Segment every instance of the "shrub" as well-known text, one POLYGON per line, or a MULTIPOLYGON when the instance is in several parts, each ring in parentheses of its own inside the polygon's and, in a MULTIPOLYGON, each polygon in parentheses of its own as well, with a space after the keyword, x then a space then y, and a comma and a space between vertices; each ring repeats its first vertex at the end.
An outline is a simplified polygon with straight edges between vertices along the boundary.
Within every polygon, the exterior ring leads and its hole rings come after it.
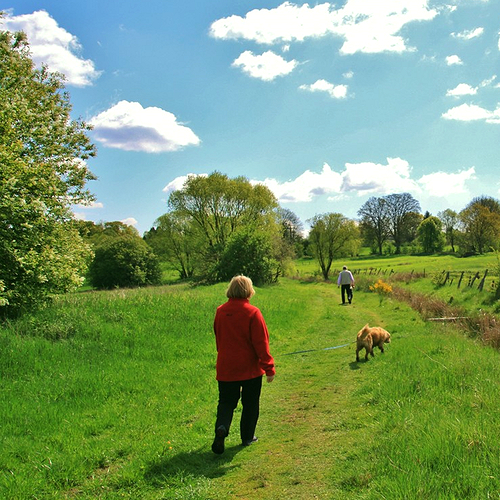
POLYGON ((254 283, 258 286, 274 282, 279 271, 279 264, 273 256, 273 250, 271 238, 268 235, 261 233, 254 232, 250 231, 243 231, 233 235, 227 245, 217 266, 217 274, 219 279, 223 281, 229 281, 234 275, 243 274, 251 278, 254 283))
POLYGON ((89 268, 89 280, 92 286, 101 289, 109 289, 117 287, 134 287, 157 284, 161 282, 161 271, 158 260, 150 248, 140 237, 127 236, 110 240, 96 248, 94 259, 89 268))

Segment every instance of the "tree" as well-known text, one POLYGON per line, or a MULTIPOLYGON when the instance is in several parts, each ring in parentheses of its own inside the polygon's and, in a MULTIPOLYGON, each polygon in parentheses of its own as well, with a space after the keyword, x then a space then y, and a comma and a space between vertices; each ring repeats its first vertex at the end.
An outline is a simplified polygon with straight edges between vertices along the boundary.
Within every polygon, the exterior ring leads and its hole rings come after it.
POLYGON ((388 209, 386 200, 383 198, 370 197, 358 211, 357 213, 361 220, 361 224, 366 238, 371 245, 372 241, 377 247, 379 255, 382 255, 383 251, 383 246, 387 239, 389 234, 388 209))
POLYGON ((283 239, 293 250, 296 256, 302 256, 304 252, 303 243, 304 240, 303 235, 303 225, 299 217, 294 212, 289 209, 284 209, 280 207, 278 210, 278 216, 279 222, 282 228, 282 233, 283 239))
POLYGON ((331 267, 334 259, 345 256, 355 254, 359 246, 359 230, 354 221, 345 218, 342 214, 336 213, 329 213, 321 215, 317 215, 310 220, 311 229, 309 234, 309 238, 312 250, 319 263, 324 279, 328 280, 331 267))
POLYGON ((159 284, 161 280, 161 272, 157 258, 147 244, 138 236, 124 236, 110 239, 95 249, 95 256, 89 268, 89 280, 94 287, 101 289, 111 289, 117 287, 134 287, 159 284))
POLYGON ((441 251, 444 245, 444 236, 442 230, 442 224, 440 218, 433 216, 427 216, 420 224, 417 231, 419 240, 422 246, 423 252, 429 254, 441 251))
POLYGON ((51 294, 72 290, 81 284, 91 252, 90 246, 84 244, 72 220, 71 205, 79 203, 88 204, 93 198, 85 186, 94 177, 84 161, 96 153, 86 134, 89 128, 84 122, 70 119, 71 106, 60 75, 49 73, 46 68, 34 69, 25 34, 2 31, 0 36, 0 304, 4 315, 17 313, 27 306, 32 307, 48 299, 51 294))
POLYGON ((196 247, 203 253, 197 260, 200 267, 196 270, 200 277, 216 281, 220 279, 220 263, 231 237, 243 228, 269 234, 271 242, 279 231, 276 210, 278 206, 276 199, 270 190, 262 185, 252 185, 246 178, 240 177, 233 179, 217 171, 207 176, 190 176, 181 189, 172 193, 168 201, 171 217, 184 221, 190 234, 179 235, 183 241, 187 237, 196 239, 196 247))
POLYGON ((270 283, 275 282, 279 275, 280 266, 278 260, 274 258, 273 243, 271 238, 268 233, 245 229, 233 234, 225 248, 218 265, 217 274, 219 279, 223 281, 228 281, 236 275, 241 274, 245 275, 251 278, 255 285, 259 286, 270 283))
POLYGON ((149 231, 144 234, 144 239, 153 249, 156 255, 168 262, 170 262, 178 272, 181 279, 191 278, 199 266, 204 250, 203 240, 199 234, 199 230, 196 226, 189 218, 179 215, 174 212, 169 212, 159 217, 155 222, 155 226, 149 231))
POLYGON ((383 198, 387 205, 387 217, 389 232, 393 239, 396 249, 397 254, 401 253, 401 249, 402 245, 405 241, 405 237, 411 234, 411 229, 416 228, 418 224, 415 227, 416 218, 410 214, 420 212, 420 203, 408 193, 402 194, 391 194, 383 198))
POLYGON ((463 225, 464 233, 463 244, 464 248, 467 252, 482 253, 491 247, 495 248, 500 230, 500 205, 497 200, 487 197, 480 197, 472 200, 466 208, 460 212, 460 218, 463 225))
POLYGON ((458 214, 454 211, 450 209, 447 209, 438 213, 438 217, 439 217, 443 225, 447 243, 451 246, 452 252, 455 252, 455 240, 456 232, 458 228, 460 221, 458 214))

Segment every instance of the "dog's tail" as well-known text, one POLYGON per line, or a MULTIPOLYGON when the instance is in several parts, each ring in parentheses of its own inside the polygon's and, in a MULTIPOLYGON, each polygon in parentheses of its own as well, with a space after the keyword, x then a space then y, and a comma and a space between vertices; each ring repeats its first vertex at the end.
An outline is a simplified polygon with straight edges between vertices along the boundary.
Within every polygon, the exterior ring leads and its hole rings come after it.
POLYGON ((367 337, 368 333, 369 335, 370 329, 368 322, 358 334, 358 338, 361 340, 363 340, 367 337))

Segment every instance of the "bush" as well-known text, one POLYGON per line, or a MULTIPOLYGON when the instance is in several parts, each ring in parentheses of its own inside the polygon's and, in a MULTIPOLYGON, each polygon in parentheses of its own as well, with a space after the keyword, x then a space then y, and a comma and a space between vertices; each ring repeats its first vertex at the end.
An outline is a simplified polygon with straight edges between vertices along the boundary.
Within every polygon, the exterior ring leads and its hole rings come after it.
POLYGON ((117 287, 134 287, 157 284, 161 282, 161 271, 158 259, 147 244, 139 237, 127 236, 110 240, 96 248, 94 259, 89 269, 89 282, 97 289, 109 289, 117 287))
POLYGON ((274 282, 279 271, 279 263, 273 257, 273 248, 271 239, 267 234, 253 232, 250 230, 234 234, 229 241, 217 266, 217 275, 220 280, 224 281, 228 281, 236 275, 241 274, 245 275, 251 278, 254 284, 258 286, 274 282))

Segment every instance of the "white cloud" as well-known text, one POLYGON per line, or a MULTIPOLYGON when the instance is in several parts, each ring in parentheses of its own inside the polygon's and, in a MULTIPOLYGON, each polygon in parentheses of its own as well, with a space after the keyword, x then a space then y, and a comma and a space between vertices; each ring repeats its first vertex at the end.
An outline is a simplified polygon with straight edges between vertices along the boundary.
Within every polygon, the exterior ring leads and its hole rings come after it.
MULTIPOLYGON (((282 182, 274 178, 266 178, 262 180, 250 180, 252 184, 262 184, 268 187, 274 194, 280 203, 306 203, 313 202, 317 197, 327 196, 328 201, 336 201, 348 198, 351 193, 359 197, 366 196, 383 196, 389 194, 407 192, 420 196, 433 196, 442 197, 466 192, 466 182, 475 178, 475 167, 455 173, 446 173, 440 171, 423 176, 417 180, 411 179, 412 169, 406 160, 399 158, 387 158, 387 164, 379 164, 372 162, 346 163, 343 172, 335 172, 326 162, 319 173, 307 170, 295 178, 282 182)), ((182 188, 188 177, 196 174, 189 174, 185 176, 179 176, 168 184, 162 191, 169 193, 182 188)))
POLYGON ((427 196, 434 196, 438 197, 447 195, 460 194, 468 192, 465 185, 468 180, 475 179, 475 168, 472 167, 467 170, 463 170, 456 173, 447 173, 441 171, 422 176, 418 181, 427 196))
POLYGON ((296 60, 286 61, 285 59, 271 51, 267 51, 260 55, 255 55, 250 51, 245 51, 231 64, 236 67, 240 67, 246 73, 252 77, 267 81, 273 81, 276 77, 286 75, 292 72, 298 64, 296 60))
POLYGON ((157 107, 151 107, 143 108, 141 104, 136 102, 130 102, 123 100, 105 111, 92 118, 89 122, 94 128, 94 134, 97 140, 101 142, 107 147, 116 148, 128 151, 139 151, 153 153, 175 151, 187 146, 200 144, 200 140, 190 128, 178 122, 174 114, 157 107))
POLYGON ((500 124, 500 106, 494 111, 490 111, 477 105, 471 104, 462 104, 462 105, 452 108, 442 115, 442 117, 449 120, 466 121, 484 121, 487 123, 496 124, 500 124))
POLYGON ((138 221, 134 218, 133 217, 129 217, 129 218, 124 219, 120 221, 122 223, 126 225, 133 226, 133 227, 137 225, 138 221))
POLYGON ((82 209, 99 209, 104 208, 104 206, 102 202, 94 202, 96 201, 92 202, 88 205, 84 205, 80 204, 76 205, 77 208, 82 209))
POLYGON ((327 35, 335 35, 345 39, 340 51, 345 54, 353 54, 357 52, 373 53, 384 52, 402 52, 411 49, 399 33, 406 24, 416 21, 429 21, 437 15, 437 10, 429 9, 427 0, 386 0, 382 2, 372 2, 365 0, 348 0, 342 8, 335 10, 335 4, 325 3, 311 7, 306 3, 300 6, 287 1, 273 9, 255 9, 249 12, 243 17, 235 15, 215 21, 211 26, 210 33, 213 37, 221 39, 241 39, 254 41, 260 44, 268 44, 300 42, 308 38, 321 37, 327 35))
POLYGON ((491 78, 483 80, 480 85, 480 87, 487 87, 493 84, 493 82, 497 79, 497 75, 493 75, 491 78))
POLYGON ((10 31, 24 31, 28 38, 33 61, 39 68, 43 64, 47 65, 50 71, 64 74, 68 85, 80 87, 91 85, 102 73, 96 69, 92 60, 80 58, 82 48, 77 38, 63 28, 43 9, 29 14, 15 16, 9 15, 4 20, 4 28, 10 31))
POLYGON ((347 97, 348 86, 344 85, 335 85, 323 79, 321 79, 310 85, 302 85, 298 88, 311 92, 324 92, 328 93, 331 98, 338 99, 343 99, 347 97))
POLYGON ((477 94, 478 89, 471 86, 468 84, 462 83, 458 85, 453 89, 448 90, 446 95, 449 96, 458 97, 466 95, 473 95, 477 94))
POLYGON ((387 158, 387 165, 365 162, 355 164, 347 163, 345 170, 342 174, 343 180, 341 190, 345 192, 356 191, 359 196, 375 193, 414 192, 419 192, 420 190, 416 182, 410 178, 411 170, 408 162, 399 158, 387 158))
MULTIPOLYGON (((273 192, 280 202, 308 202, 312 200, 314 196, 339 192, 341 184, 341 175, 333 171, 329 165, 325 163, 320 174, 307 170, 295 179, 282 183, 275 179, 271 178, 267 178, 260 183, 264 184, 273 192)), ((259 181, 253 181, 254 183, 259 181)))
POLYGON ((180 190, 182 189, 185 183, 190 177, 194 177, 199 176, 206 177, 209 175, 205 174, 194 174, 190 173, 185 176, 179 176, 169 183, 163 188, 163 192, 165 192, 168 194, 175 191, 180 190))
POLYGON ((479 27, 472 30, 466 30, 462 32, 458 33, 451 33, 452 37, 464 40, 469 40, 482 36, 484 32, 484 28, 480 27, 479 27))
POLYGON ((463 63, 459 56, 457 55, 446 56, 446 62, 448 66, 457 65, 462 65, 463 63))
POLYGON ((213 37, 223 39, 242 39, 251 40, 261 44, 288 43, 294 41, 302 41, 306 38, 321 36, 327 34, 331 28, 330 11, 330 4, 326 3, 310 8, 306 2, 302 7, 289 2, 285 2, 274 9, 255 9, 247 13, 245 17, 235 15, 215 21, 211 26, 210 33, 213 37))

